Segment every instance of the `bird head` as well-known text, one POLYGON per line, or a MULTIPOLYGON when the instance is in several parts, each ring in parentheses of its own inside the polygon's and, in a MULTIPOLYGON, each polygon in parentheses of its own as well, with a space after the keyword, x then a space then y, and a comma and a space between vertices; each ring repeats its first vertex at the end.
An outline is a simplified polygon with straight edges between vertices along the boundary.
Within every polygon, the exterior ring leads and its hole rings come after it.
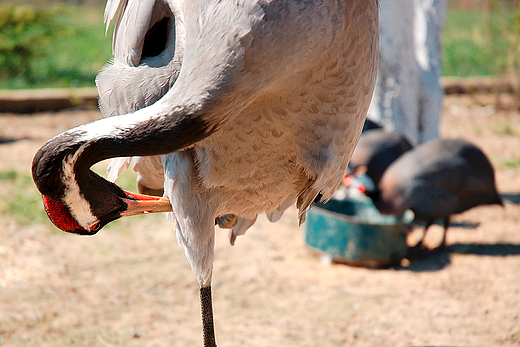
MULTIPOLYGON (((73 217, 73 212, 76 216, 77 212, 73 206, 68 206, 61 202, 48 197, 44 195, 42 196, 45 210, 49 218, 55 226, 64 231, 84 235, 94 235, 107 224, 112 221, 125 216, 154 213, 159 212, 167 212, 171 211, 169 199, 164 197, 162 198, 133 193, 124 190, 125 197, 119 197, 119 204, 116 204, 107 210, 108 204, 104 204, 104 209, 101 215, 96 215, 92 214, 93 218, 91 222, 81 225, 76 218, 81 219, 83 216, 73 217)), ((91 211, 95 210, 95 206, 91 206, 91 211)))
POLYGON ((50 219, 56 227, 67 232, 85 235, 93 235, 110 222, 125 216, 171 211, 171 206, 168 199, 132 193, 122 189, 115 184, 106 180, 90 170, 90 166, 104 156, 93 144, 100 141, 86 141, 78 140, 82 134, 66 132, 48 141, 36 154, 33 160, 32 173, 35 184, 43 196, 44 207, 50 219))
POLYGON ((367 173, 367 166, 359 166, 355 168, 349 165, 348 171, 343 178, 342 182, 345 186, 349 188, 353 188, 358 190, 362 193, 370 197, 371 194, 377 193, 377 188, 373 180, 367 173))

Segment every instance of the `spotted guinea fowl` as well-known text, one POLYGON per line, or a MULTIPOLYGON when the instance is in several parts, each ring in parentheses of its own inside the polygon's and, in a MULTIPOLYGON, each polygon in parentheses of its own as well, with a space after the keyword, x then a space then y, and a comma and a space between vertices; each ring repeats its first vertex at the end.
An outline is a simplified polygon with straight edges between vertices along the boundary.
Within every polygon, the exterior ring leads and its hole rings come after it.
MULTIPOLYGON (((200 287, 205 346, 215 346, 211 298, 211 283, 214 253, 215 221, 231 229, 231 239, 245 232, 260 213, 267 213, 272 220, 279 218, 285 209, 296 202, 301 222, 308 208, 317 197, 329 199, 338 186, 359 136, 374 88, 378 47, 378 0, 318 0, 314 1, 260 0, 112 0, 107 3, 105 19, 109 21, 116 16, 118 5, 122 1, 114 32, 114 62, 103 69, 97 79, 101 109, 106 118, 68 130, 48 141, 34 156, 32 174, 37 187, 43 195, 47 213, 55 225, 66 231, 83 234, 94 234, 110 221, 132 214, 171 211, 178 241, 183 248, 200 287), (138 185, 140 191, 155 194, 165 193, 162 198, 127 192, 88 169, 97 162, 114 157, 137 157, 138 185)), ((127 159, 118 159, 112 164, 111 179, 128 163, 127 159)))
POLYGON ((362 133, 348 166, 350 172, 354 172, 359 169, 366 170, 366 174, 371 178, 376 186, 377 186, 385 170, 398 158, 404 153, 412 149, 411 143, 407 140, 405 136, 397 132, 388 132, 382 129, 374 129, 362 133))
POLYGON ((442 241, 439 247, 445 247, 447 230, 449 226, 451 215, 463 212, 478 205, 497 204, 502 205, 502 201, 497 191, 495 183, 494 169, 485 154, 476 146, 464 140, 458 139, 440 139, 423 144, 404 154, 393 163, 384 173, 379 183, 377 191, 370 194, 376 206, 382 213, 393 214, 400 216, 409 208, 413 211, 417 220, 421 220, 426 222, 423 236, 416 246, 421 246, 428 229, 437 219, 443 219, 444 229, 442 241))

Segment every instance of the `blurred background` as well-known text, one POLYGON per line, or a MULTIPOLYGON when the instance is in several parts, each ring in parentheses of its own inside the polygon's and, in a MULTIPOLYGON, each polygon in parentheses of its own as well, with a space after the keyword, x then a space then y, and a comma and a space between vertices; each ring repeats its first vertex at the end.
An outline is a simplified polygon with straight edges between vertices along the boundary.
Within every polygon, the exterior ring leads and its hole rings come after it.
MULTIPOLYGON (((2 2, 0 16, 0 89, 56 87, 78 87, 93 86, 95 77, 98 71, 111 57, 111 41, 106 38, 102 16, 105 1, 97 0, 44 1, 7 1, 2 2)), ((442 42, 442 75, 462 77, 519 75, 520 6, 518 0, 448 0, 442 42)), ((108 38, 112 31, 108 30, 108 38)))
MULTIPOLYGON (((520 346, 520 76, 520 0, 447 0, 441 42, 443 96, 438 134, 443 139, 463 138, 481 148, 495 169, 496 184, 504 205, 481 206, 453 216, 445 249, 383 270, 323 263, 321 257, 308 249, 297 223, 296 210, 291 208, 276 225, 263 218, 231 247, 226 232, 217 228, 216 253, 213 284, 217 340, 221 346, 470 346, 520 346)), ((102 117, 96 106, 95 75, 111 58, 112 26, 105 37, 102 0, 45 1, 1 1, 0 10, 0 346, 201 346, 198 287, 181 248, 177 246, 173 225, 159 215, 132 217, 112 223, 94 237, 80 237, 58 231, 48 220, 30 174, 32 156, 43 143, 60 132, 102 117), (10 106, 29 100, 32 106, 10 106)), ((427 249, 439 245, 443 232, 442 224, 433 224, 424 241, 427 249)), ((135 190, 135 172, 124 171, 117 183, 126 189, 135 190)), ((421 237, 423 226, 416 224, 407 241, 412 246, 421 237)), ((93 169, 103 175, 107 163, 101 163, 93 169)))

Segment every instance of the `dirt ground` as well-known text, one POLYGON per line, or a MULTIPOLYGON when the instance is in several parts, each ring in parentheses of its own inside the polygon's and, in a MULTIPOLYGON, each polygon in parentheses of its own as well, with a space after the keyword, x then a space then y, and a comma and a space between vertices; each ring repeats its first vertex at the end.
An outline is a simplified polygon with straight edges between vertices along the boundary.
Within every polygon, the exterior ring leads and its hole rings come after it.
MULTIPOLYGON (((497 169, 498 188, 505 200, 505 206, 479 207, 454 217, 454 225, 448 233, 448 251, 400 268, 375 270, 336 264, 326 265, 305 247, 293 208, 277 224, 270 224, 264 216, 232 248, 227 241, 227 231, 217 229, 216 255, 213 286, 217 343, 221 346, 520 346, 520 164, 506 166, 520 157, 520 113, 511 111, 495 111, 492 97, 446 97, 442 128, 443 137, 463 137, 479 145, 488 155, 497 169)), ((0 346, 198 346, 202 344, 197 284, 181 249, 177 244, 172 225, 160 216, 147 216, 119 221, 92 237, 81 237, 57 231, 50 223, 22 227, 10 216, 0 216, 0 346)), ((22 116, 0 114, 0 139, 17 141, 0 144, 0 171, 15 169, 28 174, 33 154, 48 138, 68 128, 101 117, 97 111, 76 111, 22 116)), ((440 240, 442 227, 433 226, 426 243, 434 247, 440 240)), ((409 239, 418 237, 418 228, 409 239)))

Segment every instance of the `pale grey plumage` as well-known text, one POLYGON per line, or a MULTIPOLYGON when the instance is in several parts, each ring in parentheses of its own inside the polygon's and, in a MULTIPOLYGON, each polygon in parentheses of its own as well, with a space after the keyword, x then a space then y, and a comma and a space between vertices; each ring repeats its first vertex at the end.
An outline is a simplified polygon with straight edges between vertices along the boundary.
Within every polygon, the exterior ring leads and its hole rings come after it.
MULTIPOLYGON (((161 0, 122 0, 121 7, 114 30, 113 46, 114 60, 112 64, 106 66, 96 78, 96 82, 100 98, 99 104, 101 111, 105 117, 129 113, 150 105, 162 97, 174 84, 179 74, 185 47, 183 31, 182 16, 175 16, 175 22, 170 23, 172 33, 169 37, 164 50, 158 56, 141 58, 146 31, 152 27, 155 23, 167 15, 173 18, 174 14, 161 0)), ((113 19, 121 0, 108 0, 105 12, 105 19, 108 29, 108 22, 113 19)))
MULTIPOLYGON (((374 86, 377 49, 377 0, 326 0, 310 2, 238 0, 202 1, 123 0, 114 35, 114 64, 106 66, 97 78, 101 110, 105 116, 129 113, 153 104, 155 112, 164 112, 169 99, 180 103, 193 100, 212 101, 204 118, 219 129, 211 135, 194 144, 190 149, 161 156, 162 167, 145 162, 152 158, 138 158, 134 167, 149 184, 164 185, 165 195, 170 198, 179 242, 183 247, 201 286, 209 285, 211 279, 214 235, 213 224, 215 217, 227 214, 238 215, 238 223, 230 232, 231 242, 253 224, 258 214, 264 212, 274 221, 278 220, 285 209, 297 201, 301 220, 318 193, 328 200, 339 184, 360 133, 374 86), (145 31, 165 15, 157 9, 169 11, 172 17, 170 34, 165 50, 158 56, 141 59, 145 31), (141 18, 142 6, 149 6, 141 18)), ((114 19, 117 0, 107 2, 106 20, 114 19)), ((124 159, 110 166, 116 173, 125 163, 124 159)))

